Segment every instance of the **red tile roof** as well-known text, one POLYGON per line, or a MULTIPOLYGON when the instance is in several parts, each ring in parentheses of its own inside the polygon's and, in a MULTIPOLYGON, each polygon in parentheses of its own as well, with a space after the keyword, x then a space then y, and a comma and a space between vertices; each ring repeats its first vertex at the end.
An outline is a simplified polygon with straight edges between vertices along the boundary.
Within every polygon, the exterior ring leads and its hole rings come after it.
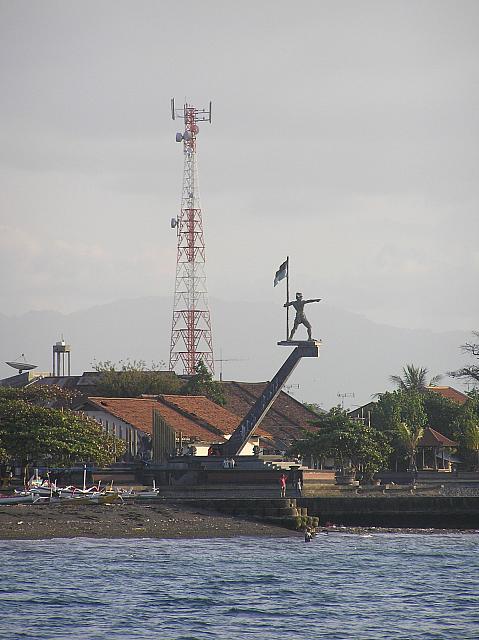
POLYGON ((186 413, 194 419, 197 418, 220 430, 223 434, 232 434, 240 422, 240 418, 216 403, 203 396, 162 395, 159 396, 160 402, 165 401, 168 405, 186 413))
POLYGON ((136 428, 151 435, 152 431, 153 410, 157 410, 168 425, 177 432, 181 432, 185 436, 209 443, 216 443, 225 442, 224 434, 228 434, 232 432, 239 422, 239 418, 234 416, 205 397, 183 396, 160 396, 156 398, 116 398, 92 397, 88 398, 88 404, 98 410, 106 411, 136 428))
MULTIPOLYGON (((193 438, 206 443, 218 443, 225 442, 224 435, 231 435, 241 421, 241 417, 203 396, 160 395, 140 398, 121 398, 89 397, 88 404, 97 410, 106 411, 142 431, 151 435, 153 409, 157 410, 168 425, 177 432, 181 432, 183 436, 193 438)), ((268 421, 268 415, 254 434, 265 440, 272 442, 272 446, 279 449, 287 448, 292 440, 300 435, 302 425, 310 427, 309 420, 317 419, 317 415, 304 408, 302 404, 285 394, 279 405, 282 410, 288 411, 289 415, 282 413, 278 408, 269 410, 275 413, 268 421)), ((255 387, 254 391, 259 395, 266 383, 248 385, 244 383, 235 383, 238 387, 239 394, 245 398, 235 403, 236 408, 241 406, 245 415, 256 399, 248 387, 255 387)))
MULTIPOLYGON (((317 421, 318 415, 308 409, 300 402, 282 390, 279 395, 266 415, 262 423, 263 428, 267 429, 271 426, 293 426, 308 428, 311 421, 317 421)), ((221 385, 227 401, 226 408, 233 413, 243 418, 254 403, 259 397, 264 390, 268 382, 249 383, 232 381, 230 382, 222 382, 221 385)))
POLYGON ((140 430, 150 435, 152 434, 152 416, 153 408, 156 408, 158 404, 156 400, 145 399, 141 398, 118 398, 96 397, 89 397, 88 404, 97 410, 106 411, 112 415, 140 430))
POLYGON ((451 387, 447 386, 430 386, 427 390, 437 393, 446 399, 451 400, 459 404, 464 404, 468 399, 467 395, 451 387))
POLYGON ((196 439, 202 442, 211 443, 222 443, 226 440, 222 435, 208 428, 206 424, 204 426, 199 424, 194 420, 181 413, 172 406, 169 406, 162 402, 160 397, 159 401, 156 401, 154 408, 158 411, 167 424, 176 432, 181 432, 183 436, 196 439))
POLYGON ((457 447, 458 443, 448 438, 442 434, 431 428, 427 427, 424 431, 422 438, 418 441, 418 447, 434 447, 438 446, 451 447, 457 447))
MULTIPOLYGON (((293 439, 300 437, 302 429, 315 429, 310 422, 318 422, 318 415, 308 409, 300 402, 282 390, 261 423, 261 427, 256 431, 261 437, 265 431, 275 443, 275 449, 287 449, 293 439)), ((227 401, 226 408, 233 413, 243 418, 259 397, 269 382, 250 383, 231 381, 221 383, 223 391, 227 401)))

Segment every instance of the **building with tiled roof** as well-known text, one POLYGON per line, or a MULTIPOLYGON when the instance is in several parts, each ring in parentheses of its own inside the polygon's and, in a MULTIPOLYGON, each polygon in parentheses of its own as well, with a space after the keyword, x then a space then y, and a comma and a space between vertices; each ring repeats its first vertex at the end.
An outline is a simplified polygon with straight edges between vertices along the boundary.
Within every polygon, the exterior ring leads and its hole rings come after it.
MULTIPOLYGON (((275 453, 289 448, 293 440, 300 437, 303 429, 313 429, 312 423, 318 422, 318 414, 310 410, 290 395, 282 390, 261 423, 260 427, 257 431, 258 435, 262 436, 262 431, 269 435, 261 443, 265 449, 275 453)), ((226 409, 242 418, 245 416, 267 386, 268 382, 260 382, 252 383, 232 381, 224 381, 220 383, 226 400, 226 409)))
POLYGON ((240 421, 239 417, 223 407, 211 401, 205 402, 206 398, 203 396, 193 396, 169 395, 163 394, 158 398, 162 404, 170 407, 180 413, 184 413, 193 420, 203 421, 209 425, 215 427, 224 434, 231 434, 236 428, 240 421))
MULTIPOLYGON (((460 404, 464 404, 468 400, 468 396, 460 391, 448 386, 430 386, 425 389, 430 392, 437 394, 446 399, 460 404)), ((372 412, 377 403, 376 401, 371 401, 366 404, 356 408, 348 412, 348 416, 354 419, 362 421, 366 424, 370 424, 372 412)))
MULTIPOLYGON (((224 443, 240 422, 240 418, 203 396, 185 396, 161 395, 157 397, 120 398, 90 397, 76 407, 99 422, 106 431, 124 440, 127 448, 125 458, 152 458, 157 461, 162 461, 175 454, 191 453, 194 446, 196 455, 208 455, 208 451, 213 447, 224 443)), ((253 436, 242 454, 251 455, 254 446, 259 445, 259 436, 253 436)))
POLYGON ((0 387, 11 387, 15 388, 24 387, 31 384, 36 382, 46 376, 50 376, 50 372, 41 372, 29 370, 0 380, 0 387))
POLYGON ((452 471, 452 463, 459 463, 463 461, 451 454, 449 450, 458 447, 458 442, 454 441, 430 427, 426 427, 422 436, 419 440, 417 445, 420 467, 422 470, 431 469, 445 471, 452 471))
POLYGON ((136 458, 147 459, 151 458, 152 421, 153 409, 157 404, 156 400, 137 398, 119 398, 89 397, 76 405, 76 409, 96 420, 107 432, 125 441, 126 448, 125 459, 132 459, 136 458))
POLYGON ((452 440, 430 427, 426 427, 424 431, 423 435, 418 442, 418 447, 457 447, 458 443, 452 440))
POLYGON ((426 388, 432 392, 436 393, 447 399, 462 405, 468 400, 468 396, 462 392, 449 386, 430 386, 426 388))

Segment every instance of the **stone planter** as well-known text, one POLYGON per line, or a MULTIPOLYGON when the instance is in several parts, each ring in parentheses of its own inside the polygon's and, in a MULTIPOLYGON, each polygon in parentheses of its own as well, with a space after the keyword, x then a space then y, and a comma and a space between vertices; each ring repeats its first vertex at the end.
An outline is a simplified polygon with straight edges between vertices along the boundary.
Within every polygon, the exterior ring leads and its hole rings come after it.
POLYGON ((344 471, 340 472, 336 472, 335 477, 335 483, 338 485, 351 485, 355 483, 355 479, 356 473, 355 471, 349 471, 347 472, 344 471))

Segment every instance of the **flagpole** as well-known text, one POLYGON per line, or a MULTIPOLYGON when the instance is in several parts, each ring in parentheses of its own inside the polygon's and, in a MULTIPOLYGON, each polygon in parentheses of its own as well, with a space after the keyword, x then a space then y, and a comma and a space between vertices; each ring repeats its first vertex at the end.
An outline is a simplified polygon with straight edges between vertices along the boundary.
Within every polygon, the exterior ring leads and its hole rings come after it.
MULTIPOLYGON (((289 301, 289 256, 287 256, 287 272, 286 277, 287 281, 286 286, 287 299, 286 301, 288 305, 289 301)), ((286 340, 288 340, 289 336, 289 306, 286 307, 287 311, 286 326, 287 331, 286 336, 286 340)))

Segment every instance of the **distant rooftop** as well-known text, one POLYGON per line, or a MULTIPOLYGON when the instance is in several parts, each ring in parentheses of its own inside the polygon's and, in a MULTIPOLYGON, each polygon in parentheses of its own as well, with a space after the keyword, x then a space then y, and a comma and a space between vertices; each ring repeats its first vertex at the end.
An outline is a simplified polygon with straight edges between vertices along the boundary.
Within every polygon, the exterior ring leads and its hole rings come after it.
POLYGON ((435 430, 429 427, 424 429, 424 434, 418 442, 418 447, 457 447, 458 443, 452 440, 435 430))
POLYGON ((462 392, 449 386, 429 386, 428 390, 436 393, 447 399, 455 402, 459 404, 464 404, 468 400, 468 396, 462 392))

